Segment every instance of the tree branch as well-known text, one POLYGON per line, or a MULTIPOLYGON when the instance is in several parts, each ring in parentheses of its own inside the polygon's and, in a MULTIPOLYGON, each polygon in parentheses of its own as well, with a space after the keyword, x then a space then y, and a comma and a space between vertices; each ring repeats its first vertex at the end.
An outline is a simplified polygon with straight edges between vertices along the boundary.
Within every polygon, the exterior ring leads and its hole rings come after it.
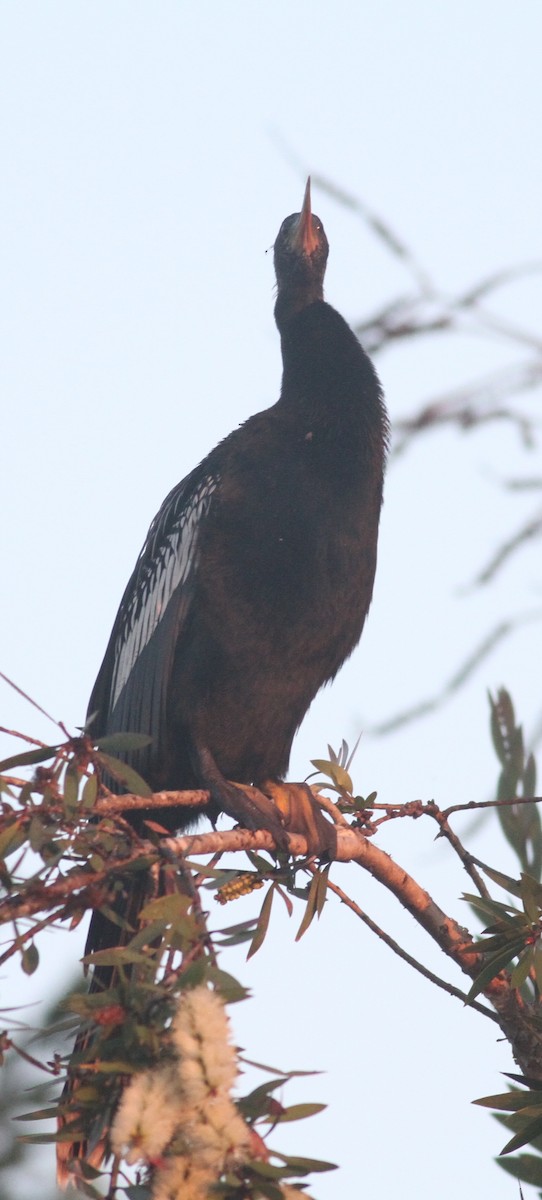
MULTIPOLYGON (((435 974, 407 952, 388 934, 369 917, 352 898, 330 879, 328 879, 327 889, 337 896, 343 904, 347 907, 381 940, 399 957, 424 977, 450 995, 462 1000, 463 1004, 467 1002, 467 994, 435 974)), ((486 1007, 473 1000, 470 1005, 483 1015, 498 1023, 498 1018, 496 1014, 486 1007)))

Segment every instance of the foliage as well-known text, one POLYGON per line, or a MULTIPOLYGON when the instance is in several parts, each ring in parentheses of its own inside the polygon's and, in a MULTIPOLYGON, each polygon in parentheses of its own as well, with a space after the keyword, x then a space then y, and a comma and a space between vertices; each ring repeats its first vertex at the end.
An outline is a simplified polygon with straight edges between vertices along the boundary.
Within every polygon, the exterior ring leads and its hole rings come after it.
MULTIPOLYGON (((503 691, 490 700, 491 729, 500 769, 496 800, 485 805, 461 805, 442 813, 435 804, 379 805, 375 792, 366 798, 355 796, 350 771, 352 757, 346 745, 313 762, 320 776, 314 790, 336 824, 338 855, 358 862, 395 893, 438 943, 474 981, 468 995, 429 972, 369 919, 333 881, 329 862, 275 852, 270 834, 212 834, 172 839, 151 818, 154 797, 113 796, 99 783, 102 769, 143 791, 139 779, 125 775, 125 764, 113 756, 126 748, 121 736, 93 745, 86 734, 49 747, 35 746, 3 761, 0 835, 1 920, 12 925, 12 936, 0 962, 18 954, 24 971, 31 974, 39 964, 39 936, 45 928, 67 921, 75 927, 89 908, 100 908, 119 927, 119 946, 87 955, 84 962, 100 974, 101 989, 72 993, 52 1036, 72 1024, 80 1029, 68 1091, 55 1100, 41 1090, 40 1107, 27 1117, 36 1120, 60 1119, 60 1132, 26 1135, 26 1142, 56 1141, 60 1145, 90 1142, 91 1154, 66 1162, 82 1195, 101 1196, 100 1179, 109 1180, 109 1195, 124 1193, 131 1200, 158 1196, 163 1158, 140 1150, 157 1131, 144 1129, 130 1113, 127 1163, 118 1135, 112 1167, 103 1175, 102 1158, 111 1152, 111 1132, 130 1097, 141 1096, 138 1112, 145 1113, 147 1089, 160 1089, 179 1060, 173 1031, 191 994, 213 995, 224 1005, 245 999, 245 988, 219 965, 219 953, 246 942, 249 957, 262 948, 271 924, 274 898, 278 895, 291 917, 296 901, 304 906, 297 937, 301 937, 334 894, 412 966, 501 1025, 524 1069, 520 1080, 530 1091, 480 1101, 512 1114, 514 1135, 505 1148, 507 1153, 542 1134, 542 1105, 536 1080, 542 1042, 539 1009, 542 975, 540 964, 542 886, 532 871, 541 860, 541 825, 529 788, 535 785, 535 762, 526 752, 509 695, 503 691), (478 940, 435 907, 429 922, 425 892, 373 842, 389 820, 430 816, 469 872, 478 892, 465 897, 488 924, 478 940), (496 806, 504 831, 523 868, 518 880, 472 858, 449 826, 453 812, 496 806), (224 905, 240 896, 264 890, 259 912, 248 920, 224 926, 211 936, 202 902, 202 889, 224 905), (136 929, 118 913, 118 900, 125 882, 137 872, 150 886, 136 929), (234 870, 219 861, 230 837, 247 854, 247 866, 234 870), (148 812, 140 836, 124 818, 123 810, 138 804, 148 812), (479 872, 513 899, 492 897, 479 872), (527 1029, 535 1050, 533 1062, 521 1049, 527 1029), (477 1001, 482 993, 496 1009, 496 1015, 477 1001), (35 768, 29 781, 11 772, 35 768), (207 852, 207 864, 192 862, 193 856, 207 852), (324 786, 335 795, 333 804, 321 791, 324 786)), ((267 1146, 267 1137, 278 1124, 317 1114, 322 1106, 310 1103, 283 1108, 274 1095, 295 1073, 286 1070, 235 1102, 241 1131, 237 1154, 222 1149, 214 1177, 218 1194, 233 1200, 262 1196, 277 1200, 315 1171, 330 1169, 330 1164, 283 1155, 267 1146)), ((56 1051, 40 1063, 29 1050, 24 1036, 13 1027, 4 1035, 4 1047, 41 1067, 58 1091, 66 1063, 56 1051)), ((183 1085, 177 1083, 179 1120, 166 1152, 167 1163, 187 1161, 185 1125, 194 1144, 194 1105, 187 1116, 183 1085)), ((513 1167, 536 1176, 536 1156, 522 1157, 513 1167)), ((201 793, 186 798, 201 806, 201 793)), ((224 1113, 234 1104, 227 1092, 224 1113)))
MULTIPOLYGON (((274 855, 249 854, 250 872, 190 864, 159 836, 164 831, 152 821, 145 822, 145 838, 139 837, 114 807, 124 802, 100 789, 100 770, 105 769, 149 797, 148 789, 110 753, 127 750, 126 738, 103 738, 95 747, 86 736, 12 755, 0 765, 2 800, 0 830, 2 899, 0 903, 1 920, 12 925, 12 935, 0 961, 17 954, 27 975, 39 966, 39 934, 67 920, 75 928, 88 908, 99 908, 119 925, 119 947, 84 956, 85 967, 110 968, 110 984, 97 991, 74 992, 64 1004, 70 1015, 47 1031, 50 1039, 70 1025, 79 1029, 73 1086, 53 1101, 41 1088, 41 1108, 25 1115, 27 1120, 59 1120, 58 1133, 27 1134, 22 1140, 30 1143, 86 1141, 109 1152, 110 1125, 130 1081, 149 1077, 171 1060, 174 1020, 181 998, 205 987, 227 1004, 246 999, 246 989, 218 965, 219 949, 249 941, 249 957, 261 946, 267 932, 273 896, 278 893, 292 913, 290 893, 307 902, 300 935, 325 903, 325 872, 314 871, 305 887, 296 878, 304 864, 274 855), (247 922, 222 928, 211 937, 200 899, 201 886, 213 892, 221 904, 254 888, 268 887, 260 915, 247 922), (142 872, 154 885, 135 930, 114 912, 115 901, 129 876, 142 872), (6 773, 35 766, 31 781, 6 773)), ((323 1106, 310 1103, 284 1107, 273 1094, 297 1072, 272 1072, 276 1077, 236 1102, 243 1125, 251 1134, 250 1153, 223 1169, 218 1190, 223 1197, 267 1197, 279 1200, 285 1187, 331 1165, 267 1149, 264 1137, 282 1123, 315 1115, 323 1106)), ((135 1181, 126 1170, 118 1183, 118 1154, 109 1177, 132 1200, 144 1200, 158 1166, 144 1159, 135 1181)), ((89 1197, 102 1195, 91 1156, 68 1164, 79 1190, 89 1197)), ((55 1052, 47 1063, 31 1060, 46 1073, 56 1090, 64 1078, 65 1060, 55 1052)), ((12 1028, 4 1035, 4 1050, 28 1057, 25 1035, 12 1028)), ((21 1150, 12 1143, 7 1160, 12 1164, 21 1150)))
MULTIPOLYGON (((503 688, 494 699, 490 697, 492 738, 501 768, 496 789, 497 813, 504 834, 524 869, 517 880, 484 865, 484 871, 493 882, 521 902, 521 909, 508 901, 498 901, 472 896, 466 897, 480 914, 491 919, 476 947, 484 953, 485 962, 472 987, 470 996, 474 996, 482 990, 488 978, 503 967, 509 969, 511 986, 520 989, 525 1003, 533 1007, 536 1017, 535 1033, 542 1039, 542 1023, 538 1015, 542 993, 542 884, 540 880, 542 865, 542 829, 538 805, 524 801, 534 796, 536 787, 536 765, 532 754, 525 754, 522 728, 516 724, 513 705, 509 695, 503 688), (518 800, 515 804, 507 803, 513 796, 518 800)), ((500 1167, 522 1182, 542 1187, 542 1081, 524 1075, 508 1074, 515 1086, 507 1092, 477 1099, 474 1103, 497 1110, 500 1120, 512 1134, 499 1154, 506 1156, 528 1144, 536 1152, 498 1159, 500 1167)))

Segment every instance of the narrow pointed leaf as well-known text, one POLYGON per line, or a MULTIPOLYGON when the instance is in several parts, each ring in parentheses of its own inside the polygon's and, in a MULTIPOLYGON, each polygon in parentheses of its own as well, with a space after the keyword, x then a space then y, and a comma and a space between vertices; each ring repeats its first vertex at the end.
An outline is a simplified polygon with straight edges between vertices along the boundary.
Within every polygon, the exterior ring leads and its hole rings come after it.
POLYGON ((329 871, 329 867, 325 867, 324 869, 318 872, 317 877, 316 904, 316 909, 318 917, 320 917, 326 901, 327 895, 327 888, 329 871))
POLYGON ((517 946, 515 950, 512 947, 500 954, 494 955, 482 969, 476 978, 466 998, 467 1003, 476 997, 492 980, 500 971, 508 966, 512 957, 518 952, 521 946, 517 946))
POLYGON ((100 751, 104 750, 107 752, 123 752, 132 751, 144 748, 151 744, 152 740, 150 736, 144 734, 132 732, 122 732, 103 736, 96 740, 95 745, 100 751))
POLYGON ((34 765, 55 757, 60 749, 59 745, 54 746, 42 747, 14 755, 0 762, 0 772, 11 770, 12 768, 21 766, 34 765))
POLYGON ((274 887, 270 886, 264 899, 257 922, 256 929, 250 946, 247 955, 247 961, 259 950, 265 939, 269 923, 274 893, 274 887))
POLYGON ((289 1107, 283 1111, 278 1118, 278 1123, 284 1123, 304 1119, 317 1114, 325 1110, 327 1106, 321 1103, 300 1103, 289 1107))
POLYGON ((526 1107, 527 1102, 537 1097, 542 1105, 542 1092, 520 1092, 514 1091, 489 1096, 477 1099, 471 1102, 475 1105, 479 1106, 507 1112, 516 1112, 526 1107))
POLYGON ((296 942, 300 940, 309 927, 316 913, 316 905, 318 889, 318 875, 314 875, 311 881, 307 902, 302 920, 295 939, 296 942))
POLYGON ((521 1154, 510 1160, 500 1161, 499 1166, 506 1171, 515 1179, 533 1186, 542 1187, 542 1158, 538 1156, 530 1154, 521 1154))
POLYGON ((274 1155, 279 1158, 289 1167, 293 1169, 298 1173, 307 1174, 311 1172, 325 1172, 337 1169, 337 1164, 315 1159, 295 1156, 285 1156, 276 1151, 272 1151, 274 1155))
POLYGON ((500 1156, 510 1153, 524 1145, 532 1141, 542 1133, 542 1114, 528 1124, 510 1140, 500 1152, 500 1156))
POLYGON ((521 955, 517 964, 513 969, 511 973, 510 984, 512 988, 521 988, 523 984, 526 980, 533 965, 534 953, 534 948, 530 947, 521 955))
POLYGON ((98 784, 97 775, 90 775, 86 780, 83 788, 81 801, 84 809, 89 810, 94 807, 97 796, 98 784))
POLYGON ((111 773, 115 778, 119 780, 127 786, 130 792, 140 797, 146 798, 152 795, 152 790, 139 774, 132 767, 120 760, 100 751, 99 756, 100 761, 111 773))

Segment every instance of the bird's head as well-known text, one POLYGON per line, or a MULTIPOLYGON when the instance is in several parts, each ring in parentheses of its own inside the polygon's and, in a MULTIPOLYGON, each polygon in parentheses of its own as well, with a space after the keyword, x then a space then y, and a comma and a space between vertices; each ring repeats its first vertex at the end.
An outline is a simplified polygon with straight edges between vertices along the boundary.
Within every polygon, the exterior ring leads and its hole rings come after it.
POLYGON ((283 221, 274 245, 274 260, 277 283, 278 296, 286 294, 292 299, 296 296, 298 301, 290 307, 300 309, 315 301, 323 298, 323 282, 329 249, 327 238, 321 221, 311 210, 310 176, 307 181, 302 209, 300 213, 290 215, 283 221))

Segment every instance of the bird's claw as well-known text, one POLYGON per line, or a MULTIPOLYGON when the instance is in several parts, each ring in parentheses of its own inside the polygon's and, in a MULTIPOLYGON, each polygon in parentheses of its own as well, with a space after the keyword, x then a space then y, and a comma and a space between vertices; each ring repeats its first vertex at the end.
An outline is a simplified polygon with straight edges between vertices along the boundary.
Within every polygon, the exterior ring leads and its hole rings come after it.
POLYGON ((250 785, 228 782, 221 796, 221 808, 230 816, 245 828, 252 830, 264 829, 271 833, 275 840, 278 849, 289 851, 288 837, 283 821, 281 813, 271 798, 255 787, 250 785))
POLYGON ((325 856, 333 859, 336 855, 337 837, 334 825, 325 818, 309 786, 303 783, 288 783, 278 780, 268 780, 263 784, 262 789, 266 796, 270 797, 281 815, 285 828, 291 833, 298 833, 306 838, 309 855, 325 856))

